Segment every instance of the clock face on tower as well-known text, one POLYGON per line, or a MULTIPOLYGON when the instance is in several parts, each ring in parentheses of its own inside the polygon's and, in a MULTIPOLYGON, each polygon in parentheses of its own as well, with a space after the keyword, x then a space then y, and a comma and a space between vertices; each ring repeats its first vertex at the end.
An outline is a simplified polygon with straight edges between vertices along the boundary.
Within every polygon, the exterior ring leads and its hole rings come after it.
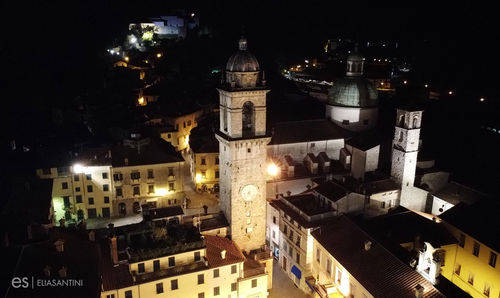
POLYGON ((258 196, 259 192, 259 188, 254 185, 250 184, 245 186, 244 186, 241 191, 241 194, 244 200, 250 201, 254 199, 258 196))

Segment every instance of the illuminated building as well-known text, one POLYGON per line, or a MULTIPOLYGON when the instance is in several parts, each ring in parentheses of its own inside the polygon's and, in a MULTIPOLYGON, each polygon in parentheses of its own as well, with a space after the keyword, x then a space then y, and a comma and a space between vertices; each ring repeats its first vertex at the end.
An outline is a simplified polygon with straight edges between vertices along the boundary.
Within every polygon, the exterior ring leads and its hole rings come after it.
POLYGON ((210 135, 205 138, 198 135, 195 142, 194 140, 190 142, 191 152, 191 177, 195 186, 196 191, 201 192, 209 191, 219 193, 219 179, 220 175, 219 164, 219 144, 213 135, 214 134, 210 131, 210 135))
POLYGON ((180 154, 176 152, 174 147, 162 139, 158 139, 149 137, 144 137, 137 133, 133 133, 129 139, 125 139, 122 143, 112 148, 112 161, 111 174, 116 200, 114 204, 115 214, 122 216, 140 212, 142 206, 147 204, 156 207, 164 207, 181 204, 183 195, 183 177, 182 172, 184 160, 180 154))
POLYGON ((458 241, 457 247, 452 269, 445 271, 441 274, 473 297, 499 297, 500 293, 500 262, 498 259, 500 252, 500 227, 498 219, 500 212, 500 205, 495 201, 485 198, 471 205, 462 203, 455 206, 439 216, 444 222, 450 231, 458 241))
POLYGON ((311 233, 314 240, 313 245, 312 267, 313 275, 306 278, 306 282, 314 293, 314 297, 352 297, 446 297, 422 276, 397 258, 345 216, 341 216, 322 226, 311 233))

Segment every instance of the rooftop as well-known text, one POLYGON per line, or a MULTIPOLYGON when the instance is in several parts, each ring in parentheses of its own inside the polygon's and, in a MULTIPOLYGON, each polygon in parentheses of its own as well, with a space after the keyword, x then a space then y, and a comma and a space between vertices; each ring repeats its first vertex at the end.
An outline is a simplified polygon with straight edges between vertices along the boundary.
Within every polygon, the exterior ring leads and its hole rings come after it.
POLYGON ((313 120, 293 121, 276 123, 270 144, 270 145, 320 141, 324 140, 343 139, 349 137, 351 133, 340 127, 325 119, 317 119, 313 120))
POLYGON ((245 257, 236 245, 232 241, 227 238, 220 237, 216 236, 206 235, 205 234, 204 239, 206 246, 206 257, 208 261, 209 267, 216 267, 228 265, 245 261, 245 257), (223 260, 221 253, 224 249, 226 252, 225 257, 223 260))
POLYGON ((221 212, 216 216, 210 218, 202 219, 201 220, 200 229, 201 231, 205 231, 221 228, 230 226, 226 218, 222 212, 221 212))
POLYGON ((346 144, 363 151, 366 151, 380 145, 381 144, 383 140, 383 136, 382 136, 377 132, 379 131, 367 131, 369 132, 362 133, 357 135, 346 141, 346 144))
POLYGON ((469 205, 483 198, 487 196, 486 195, 476 190, 453 181, 444 186, 442 189, 432 194, 438 198, 444 200, 454 205, 455 205, 461 202, 465 203, 469 205))
POLYGON ((333 210, 329 210, 325 207, 321 207, 317 199, 310 193, 307 193, 283 198, 278 200, 271 200, 270 203, 275 209, 281 210, 302 226, 308 228, 316 227, 331 219, 333 215, 333 210), (286 200, 291 197, 295 197, 290 200, 286 200), (322 215, 329 215, 325 217, 322 215))
POLYGON ((500 222, 498 219, 500 212, 500 203, 488 199, 484 199, 469 205, 461 203, 439 215, 441 219, 484 244, 499 253, 500 253, 500 222))
POLYGON ((323 181, 325 182, 320 182, 318 186, 312 189, 315 192, 325 197, 334 202, 335 202, 346 196, 347 194, 344 188, 334 182, 330 181, 323 181))
POLYGON ((183 209, 179 206, 171 206, 173 207, 153 208, 148 209, 148 218, 152 220, 165 218, 175 216, 180 216, 184 215, 183 209))
POLYGON ((184 160, 180 153, 176 151, 172 145, 162 139, 156 138, 145 138, 138 140, 126 140, 121 144, 115 146, 112 150, 112 163, 113 167, 135 166, 142 165, 159 164, 164 163, 183 162, 184 160))
POLYGON ((414 297, 414 289, 419 284, 424 287, 424 297, 445 297, 433 285, 416 272, 402 262, 383 247, 345 216, 341 216, 332 220, 331 222, 312 232, 312 236, 358 281, 375 297, 414 297), (366 240, 371 242, 371 247, 367 252, 364 248, 366 240))
POLYGON ((375 181, 365 183, 364 186, 365 189, 368 194, 373 194, 385 192, 390 191, 399 190, 399 185, 391 179, 385 179, 381 180, 375 181))

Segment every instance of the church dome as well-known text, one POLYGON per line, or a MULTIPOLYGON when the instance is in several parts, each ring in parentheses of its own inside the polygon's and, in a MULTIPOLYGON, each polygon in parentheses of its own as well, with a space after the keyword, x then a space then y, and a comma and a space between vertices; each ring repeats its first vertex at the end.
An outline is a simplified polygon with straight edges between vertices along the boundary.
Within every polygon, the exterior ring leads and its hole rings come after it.
POLYGON ((357 107, 372 107, 378 105, 378 97, 377 90, 370 81, 363 77, 364 65, 364 57, 355 51, 347 57, 346 70, 346 77, 335 82, 332 88, 330 88, 328 96, 328 104, 336 106, 357 107))
POLYGON ((239 40, 239 50, 230 57, 226 65, 226 71, 235 72, 254 72, 259 71, 259 64, 257 60, 254 55, 250 53, 247 49, 247 41, 244 37, 239 40))
POLYGON ((328 104, 337 106, 358 107, 370 107, 378 105, 378 97, 377 90, 370 81, 362 77, 350 77, 348 76, 334 83, 333 87, 329 89, 328 100, 328 104))

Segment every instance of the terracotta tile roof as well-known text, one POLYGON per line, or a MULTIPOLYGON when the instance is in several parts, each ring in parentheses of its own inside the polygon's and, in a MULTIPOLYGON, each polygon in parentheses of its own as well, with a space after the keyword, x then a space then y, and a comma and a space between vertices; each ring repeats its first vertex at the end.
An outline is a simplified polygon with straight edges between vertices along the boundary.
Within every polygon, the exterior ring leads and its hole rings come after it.
POLYGON ((446 297, 434 287, 434 286, 419 274, 401 261, 382 246, 362 230, 358 226, 345 216, 341 216, 331 221, 331 222, 312 232, 313 237, 367 290, 375 297, 415 297, 414 291, 415 287, 419 284, 424 287, 424 297, 446 297), (367 240, 372 242, 371 247, 368 251, 364 251, 364 244, 367 240))
POLYGON ((204 238, 206 246, 206 255, 210 267, 218 267, 245 261, 245 257, 238 247, 233 243, 230 239, 216 236, 206 235, 205 234, 204 238), (224 249, 226 252, 225 260, 221 258, 221 253, 224 249))

